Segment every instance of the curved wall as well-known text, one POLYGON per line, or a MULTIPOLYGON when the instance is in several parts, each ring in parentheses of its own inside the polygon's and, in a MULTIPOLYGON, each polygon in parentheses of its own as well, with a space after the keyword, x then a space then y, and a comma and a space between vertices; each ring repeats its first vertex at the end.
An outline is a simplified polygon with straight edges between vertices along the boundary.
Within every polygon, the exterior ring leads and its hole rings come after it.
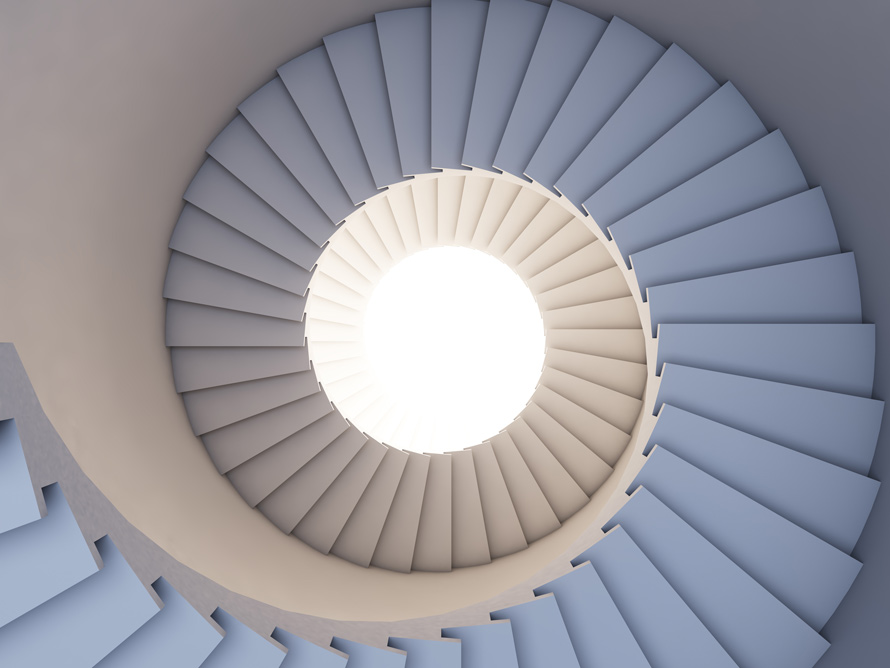
MULTIPOLYGON (((294 544, 246 508, 224 479, 210 477, 195 485, 195 473, 213 469, 189 430, 180 399, 173 392, 167 351, 163 345, 163 302, 160 295, 168 253, 165 247, 180 207, 180 197, 202 157, 203 148, 234 114, 234 106, 271 76, 276 66, 321 42, 319 37, 411 2, 318 2, 290 4, 189 3, 93 3, 76 8, 64 3, 6 5, 1 11, 4 103, 0 112, 4 151, 0 179, 4 229, 1 340, 14 341, 48 415, 82 467, 126 518, 186 565, 228 554, 209 575, 237 591, 253 588, 252 568, 285 567, 294 544), (259 555, 250 546, 265 541, 276 548, 259 555), (202 541, 191 540, 194 525, 206 528, 202 541)), ((890 114, 886 69, 890 53, 882 28, 890 18, 890 5, 874 2, 847 3, 842 10, 829 2, 735 3, 575 2, 604 18, 616 13, 663 42, 676 41, 720 80, 731 79, 770 127, 781 127, 812 184, 821 184, 831 205, 843 248, 857 251, 865 320, 877 323, 879 333, 875 398, 888 398, 890 309, 881 289, 889 284, 886 167, 890 138, 884 122, 890 114)), ((857 582, 824 633, 834 643, 820 665, 876 665, 890 650, 883 633, 889 619, 890 580, 881 570, 890 553, 884 519, 890 511, 887 491, 883 489, 854 556, 866 563, 857 582)), ((340 617, 343 609, 321 587, 300 591, 312 613, 340 617)), ((884 433, 871 475, 884 480, 890 461, 884 433)), ((312 574, 314 563, 308 549, 301 557, 312 574)), ((457 602, 439 599, 443 610, 457 602)))

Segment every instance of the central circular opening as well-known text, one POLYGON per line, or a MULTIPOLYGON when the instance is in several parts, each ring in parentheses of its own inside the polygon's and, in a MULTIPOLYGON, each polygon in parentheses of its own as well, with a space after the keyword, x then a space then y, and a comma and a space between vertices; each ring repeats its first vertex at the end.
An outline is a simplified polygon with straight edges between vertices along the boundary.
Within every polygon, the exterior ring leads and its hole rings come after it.
POLYGON ((391 407, 386 411, 376 411, 369 421, 367 412, 347 417, 361 430, 380 441, 396 447, 425 452, 446 452, 481 443, 508 425, 526 405, 540 377, 545 353, 545 337, 540 310, 525 283, 504 263, 483 252, 467 248, 449 247, 423 250, 403 260, 383 275, 371 294, 364 314, 362 335, 365 354, 382 401, 391 407))

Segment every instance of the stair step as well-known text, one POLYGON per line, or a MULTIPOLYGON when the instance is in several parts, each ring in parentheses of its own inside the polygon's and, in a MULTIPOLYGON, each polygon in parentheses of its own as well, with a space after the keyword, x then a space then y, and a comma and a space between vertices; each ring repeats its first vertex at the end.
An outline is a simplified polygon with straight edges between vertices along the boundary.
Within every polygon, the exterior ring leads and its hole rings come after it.
POLYGON ((356 208, 343 186, 281 79, 276 77, 240 104, 237 108, 270 148, 322 210, 332 223, 338 223, 354 212, 356 208))
POLYGON ((328 554, 382 462, 389 448, 369 438, 364 445, 292 531, 295 536, 324 554, 328 554))
POLYGON ((545 365, 564 373, 569 374, 634 398, 641 398, 647 382, 647 369, 645 364, 608 357, 582 353, 552 347, 546 352, 545 365))
POLYGON ((589 498, 602 485, 612 472, 612 468, 601 459, 562 425, 536 404, 530 402, 519 416, 527 424, 589 498))
POLYGON ((396 492, 408 460, 408 454, 401 450, 389 447, 382 460, 332 547, 331 552, 342 558, 365 567, 369 566, 388 514, 391 509, 396 492))
POLYGON ((307 52, 278 68, 278 73, 352 201, 357 204, 377 194, 377 188, 366 159, 357 133, 350 117, 348 108, 326 49, 322 46, 307 52))
POLYGON ((455 234, 455 244, 472 247, 472 240, 482 213, 494 183, 494 179, 483 177, 475 173, 466 178, 462 196, 455 234))
POLYGON ((229 473, 229 478, 248 503, 259 508, 282 531, 290 533, 355 457, 367 440, 363 434, 332 413, 337 419, 323 418, 291 438, 269 449, 263 456, 252 459, 229 473), (333 431, 341 430, 341 434, 333 435, 333 431))
POLYGON ((636 277, 642 291, 654 286, 803 260, 839 253, 840 249, 833 222, 820 188, 816 188, 799 194, 634 254, 631 259, 636 277), (770 238, 770 243, 764 245, 763 238, 770 238))
POLYGON ((461 668, 461 645, 460 641, 448 639, 431 640, 427 639, 405 638, 399 638, 389 637, 388 646, 407 652, 408 659, 405 668, 461 668))
POLYGON ((477 479, 484 523, 490 556, 496 558, 517 552, 528 546, 515 508, 492 446, 490 441, 476 446, 471 450, 477 479))
POLYGON ((324 321, 337 324, 357 327, 361 325, 362 319, 361 309, 345 305, 336 300, 317 294, 310 294, 308 300, 308 310, 311 314, 308 325, 311 331, 314 321, 324 321))
POLYGON ((652 68, 555 183, 555 188, 580 209, 585 201, 663 135, 692 111, 718 88, 716 81, 693 59, 677 45, 672 45, 652 68))
POLYGON ((201 305, 169 299, 166 306, 166 323, 165 344, 169 347, 291 347, 302 343, 304 336, 304 323, 201 305))
POLYGON ((322 246, 335 229, 326 215, 243 116, 238 115, 214 140, 205 151, 234 176, 317 245, 322 246))
POLYGON ((476 0, 433 0, 431 10, 431 164, 433 168, 462 169, 461 163, 474 92, 474 86, 479 65, 489 4, 476 0))
POLYGON ((408 459, 398 487, 371 560, 371 564, 379 567, 401 572, 410 572, 414 555, 423 501, 430 465, 430 456, 408 451, 408 459))
POLYGON ((332 647, 349 655, 348 666, 356 668, 406 668, 406 652, 400 650, 374 647, 341 638, 335 636, 332 640, 332 647))
POLYGON ((883 410, 883 402, 865 398, 669 364, 664 367, 655 409, 666 403, 864 475, 868 473, 872 461, 883 410))
POLYGON ((410 187, 414 200, 414 206, 417 218, 420 243, 423 248, 427 248, 438 245, 438 185, 436 180, 424 179, 412 183, 410 187))
POLYGON ((646 361, 644 333, 640 328, 626 329, 604 329, 596 330, 551 328, 547 333, 547 339, 548 349, 552 350, 556 349, 645 365, 646 361))
POLYGON ((164 604, 163 608, 107 656, 97 664, 97 668, 155 668, 159 666, 178 668, 199 668, 223 639, 221 633, 198 612, 164 579, 160 578, 152 585, 164 604))
POLYGON ((567 574, 535 589, 535 595, 550 593, 554 595, 570 638, 573 649, 581 668, 598 668, 602 666, 623 666, 629 668, 650 668, 649 664, 599 577, 589 562, 585 562, 567 574))
POLYGON ((807 184, 799 166, 781 132, 774 131, 611 225, 608 230, 626 260, 631 254, 775 202, 806 190, 807 184))
MULTIPOLYGON (((539 295, 569 283, 613 269, 615 265, 608 253, 605 244, 590 239, 587 243, 573 249, 569 255, 544 268, 530 277, 526 281, 532 291, 539 295)), ((580 223, 574 220, 565 227, 573 226, 580 223)), ((626 281, 624 288, 628 289, 626 281)))
POLYGON ((18 430, 14 419, 0 420, 0 534, 41 519, 41 510, 35 495, 18 430))
POLYGON ((211 616, 225 631, 225 636, 201 666, 201 668, 242 668, 246 666, 253 668, 279 668, 284 660, 285 653, 275 642, 261 636, 220 608, 217 608, 211 616))
POLYGON ((845 595, 862 566, 858 561, 664 449, 655 447, 630 488, 643 485, 700 534, 814 629, 820 630, 845 595))
POLYGON ((199 436, 320 392, 314 372, 310 370, 290 374, 186 392, 182 396, 193 432, 199 436))
POLYGON ((518 236, 501 256, 501 260, 515 269, 545 242, 556 234, 572 220, 571 215, 557 202, 548 200, 532 221, 518 236))
POLYGON ((628 296, 604 301, 550 310, 543 313, 544 326, 548 329, 554 328, 565 329, 625 329, 639 327, 640 321, 636 303, 632 297, 628 296))
POLYGON ((533 279, 560 262, 572 258, 567 261, 575 270, 583 267, 583 272, 574 277, 579 278, 613 266, 614 262, 603 244, 599 244, 592 232, 579 220, 572 218, 553 235, 530 253, 517 267, 517 273, 525 279, 533 291, 540 292, 570 280, 561 278, 546 285, 542 285, 533 279), (586 253, 585 258, 588 262, 578 262, 580 256, 575 256, 582 251, 586 253))
POLYGON ((380 271, 383 274, 397 262, 397 257, 392 254, 365 209, 351 218, 348 228, 344 233, 349 235, 380 271))
POLYGON ((491 170, 499 146, 530 61, 547 12, 547 7, 525 0, 492 0, 489 5, 472 103, 461 162, 465 165, 491 170))
POLYGON ((431 65, 431 9, 424 7, 418 7, 375 14, 375 20, 386 77, 386 88, 389 96, 401 170, 404 175, 427 173, 431 168, 431 81, 430 77, 431 65))
POLYGON ((644 487, 639 487, 610 521, 610 525, 619 524, 724 648, 742 668, 811 668, 828 648, 828 642, 684 521, 644 487))
POLYGON ((440 244, 454 245, 462 200, 463 189, 466 177, 462 175, 443 175, 437 179, 438 192, 437 197, 437 218, 438 238, 440 244))
POLYGON ((630 439, 627 433, 575 403, 570 399, 542 384, 535 392, 530 402, 539 406, 610 466, 615 466, 630 439))
POLYGON ((524 603, 495 611, 489 614, 493 620, 509 620, 513 630, 517 659, 520 668, 536 668, 542 666, 558 666, 566 668, 580 668, 569 634, 554 596, 548 594, 524 603))
POLYGON ((669 130, 640 155, 584 201, 584 208, 604 232, 611 224, 764 136, 767 131, 763 124, 732 83, 726 83, 669 130))
POLYGON ((514 641, 514 637, 510 622, 505 620, 472 626, 442 628, 442 635, 447 638, 455 638, 461 640, 461 668, 489 668, 493 666, 500 668, 519 668, 514 641))
POLYGON ((590 57, 608 24, 589 13, 555 0, 551 4, 539 36, 494 161, 496 168, 521 177, 530 160, 590 57))
POLYGON ((736 664, 624 530, 619 525, 593 546, 573 560, 574 565, 590 561, 644 654, 654 666, 661 668, 687 668, 697 666, 736 668, 736 664))
POLYGON ((409 255, 421 249, 419 223, 415 206, 413 191, 410 186, 390 190, 388 196, 388 202, 391 208, 397 229, 405 248, 405 254, 409 255))
POLYGON ((95 543, 104 565, 101 570, 50 599, 44 603, 0 628, 0 666, 64 666, 74 668, 91 668, 159 611, 158 605, 107 535, 95 543))
POLYGON ((498 257, 502 257, 507 250, 525 230, 530 226, 549 200, 529 188, 523 188, 519 192, 494 234, 488 247, 488 251, 498 257))
POLYGON ((849 554, 856 543, 874 502, 879 485, 877 481, 669 405, 664 405, 647 445, 647 451, 656 444, 827 542, 849 554))
POLYGON ((540 308, 545 311, 550 310, 630 296, 630 290, 620 268, 615 265, 608 269, 576 279, 538 294, 536 298, 540 308))
POLYGON ((613 18, 608 26, 525 169, 525 174, 550 189, 569 167, 582 150, 594 137, 664 53, 665 49, 651 38, 619 18, 613 18))
MULTIPOLYGON (((0 590, 4 593, 0 603, 0 628, 98 571, 97 563, 79 527, 59 485, 55 484, 43 488, 47 517, 21 525, 0 535, 0 590)), ((13 420, 5 420, 0 427, 4 432, 0 444, 5 450, 10 436, 9 431, 15 429, 13 420)), ((33 498, 28 477, 28 487, 24 501, 33 498)), ((16 500, 8 508, 16 508, 16 500)), ((0 471, 7 471, 1 466, 0 471)), ((13 486, 17 481, 11 480, 13 486)))
MULTIPOLYGON (((324 37, 323 42, 376 187, 381 188, 401 181, 403 177, 395 132, 393 112, 391 108, 381 42, 378 36, 378 26, 374 21, 342 30, 324 37)), ((406 36, 414 33, 407 31, 406 36)))
POLYGON ((471 243, 472 247, 480 250, 487 251, 504 218, 513 206, 523 188, 503 180, 495 180, 489 192, 484 206, 477 221, 471 243))
POLYGON ((421 510, 412 564, 412 570, 440 572, 450 571, 452 566, 452 459, 450 455, 434 453, 429 455, 430 462, 421 510))
POLYGON ((544 369, 539 383, 563 396, 627 434, 631 433, 639 415, 641 406, 641 400, 564 372, 551 367, 544 369))
POLYGON ((777 323, 862 323, 858 276, 853 253, 835 255, 648 288, 653 337, 661 323, 726 323, 749 322, 762 324, 777 323))
POLYGON ((312 290, 308 296, 310 302, 317 298, 321 298, 331 302, 335 302, 346 308, 357 310, 363 309, 367 303, 368 295, 362 292, 363 286, 351 286, 326 273, 323 268, 315 270, 312 281, 312 290))
POLYGON ((664 324, 659 327, 656 371, 660 372, 665 362, 847 394, 870 397, 872 393, 875 363, 875 327, 870 324, 664 324))
POLYGON ((351 233, 348 227, 342 234, 338 236, 336 251, 332 250, 331 254, 335 253, 345 260, 365 278, 372 283, 377 283, 384 272, 387 265, 379 265, 362 246, 351 233))
POLYGON ((476 475, 473 454, 469 449, 450 453, 452 461, 452 567, 463 567, 491 563, 491 558, 481 502, 479 484, 476 475))
POLYGON ((180 393, 296 373, 310 369, 307 347, 283 347, 279 348, 171 348, 171 355, 176 391, 180 393))
POLYGON ((251 458, 292 436, 312 423, 333 411, 324 392, 318 392, 292 402, 203 435, 202 439, 211 458, 221 473, 226 473, 251 458))
POLYGON ((508 491, 525 539, 529 542, 533 542, 559 528, 560 522, 508 432, 501 432, 490 439, 491 446, 508 491))
POLYGON ((183 197, 188 202, 307 271, 311 271, 321 252, 321 248, 212 158, 208 158, 194 177, 183 197))
POLYGON ((345 654, 336 650, 321 647, 276 627, 272 633, 272 638, 287 649, 287 653, 280 668, 302 668, 309 665, 315 668, 345 668, 348 658, 345 654))
POLYGON ((169 247, 186 255, 295 294, 303 295, 308 287, 311 273, 193 205, 186 202, 172 234, 169 247))
POLYGON ((582 488, 577 484, 545 445, 524 420, 518 419, 508 426, 506 430, 547 499, 549 504, 560 521, 566 521, 590 500, 582 488))
MULTIPOLYGON (((362 210, 367 216, 374 231, 385 247, 387 252, 392 259, 392 264, 397 263, 406 256, 407 252, 405 242, 402 237, 394 216, 392 207, 389 199, 383 198, 366 203, 362 210)), ((389 197, 393 197, 396 190, 408 190, 404 187, 388 191, 389 197)))

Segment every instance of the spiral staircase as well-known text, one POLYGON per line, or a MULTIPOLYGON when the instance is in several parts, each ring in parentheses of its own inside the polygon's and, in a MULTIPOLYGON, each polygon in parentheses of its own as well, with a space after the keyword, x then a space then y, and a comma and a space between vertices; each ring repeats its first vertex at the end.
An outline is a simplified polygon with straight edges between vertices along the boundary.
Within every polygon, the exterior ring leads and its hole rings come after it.
POLYGON ((383 12, 367 23, 326 36, 323 44, 280 67, 277 77, 247 98, 210 147, 189 188, 173 234, 166 283, 166 342, 191 428, 238 493, 292 539, 356 564, 401 572, 440 572, 497 562, 564 528, 589 503, 610 511, 601 533, 574 553, 559 577, 534 584, 522 601, 490 611, 489 623, 443 627, 439 637, 389 637, 386 648, 336 636, 326 648, 279 627, 264 637, 220 606, 208 618, 162 577, 146 587, 109 537, 85 540, 62 483, 31 480, 28 439, 20 437, 13 405, 0 423, 0 664, 14 666, 350 666, 354 668, 481 666, 810 667, 829 647, 821 632, 863 566, 852 554, 879 490, 870 473, 884 405, 873 397, 876 328, 863 322, 856 263, 840 246, 824 193, 810 187, 780 130, 769 131, 731 82, 720 84, 676 44, 666 48, 618 17, 607 21, 557 0, 546 6, 523 0, 433 0, 432 6, 383 12), (403 452, 362 433, 340 411, 373 415, 392 432, 408 428, 366 392, 355 354, 360 310, 378 276, 413 251, 441 245, 469 246, 497 256, 524 278, 543 312, 548 347, 540 385, 516 420, 486 442, 444 455, 403 452), (332 403, 316 375, 333 368, 347 399, 332 403))

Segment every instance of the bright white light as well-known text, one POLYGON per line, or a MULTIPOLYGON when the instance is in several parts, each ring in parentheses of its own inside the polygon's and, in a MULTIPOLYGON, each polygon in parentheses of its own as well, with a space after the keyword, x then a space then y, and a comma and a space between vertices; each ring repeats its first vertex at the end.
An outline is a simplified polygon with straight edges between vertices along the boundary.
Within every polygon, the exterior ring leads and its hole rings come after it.
POLYGON ((424 250, 400 262, 381 279, 371 296, 364 319, 364 342, 368 361, 382 389, 402 413, 404 427, 391 434, 375 435, 373 425, 363 425, 354 420, 359 429, 396 447, 427 452, 446 452, 480 443, 508 425, 524 407, 534 390, 543 366, 545 339, 540 311, 524 282, 506 265, 481 251, 451 247, 424 250))

